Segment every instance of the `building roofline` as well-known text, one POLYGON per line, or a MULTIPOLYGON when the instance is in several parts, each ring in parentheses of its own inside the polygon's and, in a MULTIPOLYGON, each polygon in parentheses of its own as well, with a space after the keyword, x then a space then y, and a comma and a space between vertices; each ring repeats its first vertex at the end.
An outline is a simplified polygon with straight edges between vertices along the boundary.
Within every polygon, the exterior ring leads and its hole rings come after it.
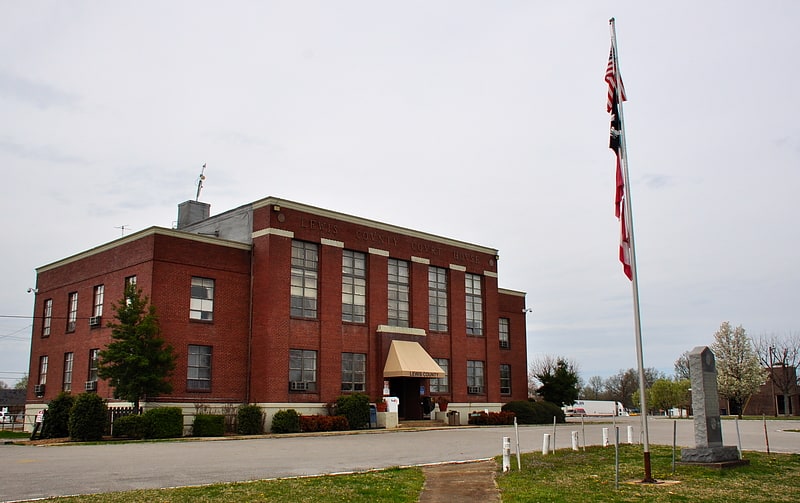
POLYGON ((432 241, 447 245, 469 249, 473 251, 498 256, 498 250, 493 248, 428 233, 352 215, 342 213, 284 199, 269 196, 251 203, 253 210, 267 206, 275 205, 320 216, 360 225, 366 225, 386 231, 432 241))
POLYGON ((155 226, 137 232, 117 239, 43 266, 36 268, 37 274, 51 270, 62 266, 127 244, 152 235, 160 235, 210 244, 240 249, 241 250, 251 250, 251 245, 237 241, 233 241, 155 226))
POLYGON ((524 297, 527 295, 526 292, 508 289, 502 288, 498 288, 498 293, 502 294, 515 296, 524 297))

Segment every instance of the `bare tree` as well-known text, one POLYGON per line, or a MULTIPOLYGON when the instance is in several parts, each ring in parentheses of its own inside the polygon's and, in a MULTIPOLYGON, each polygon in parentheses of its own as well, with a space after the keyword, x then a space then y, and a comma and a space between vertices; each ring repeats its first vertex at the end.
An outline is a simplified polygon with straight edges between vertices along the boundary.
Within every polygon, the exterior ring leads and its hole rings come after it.
POLYGON ((603 399, 605 387, 605 380, 600 376, 591 376, 588 380, 586 385, 582 389, 581 394, 581 398, 591 400, 599 400, 603 399))
MULTIPOLYGON (((779 390, 783 398, 783 410, 785 415, 790 415, 795 411, 791 410, 792 397, 797 394, 797 370, 800 365, 800 333, 782 335, 772 334, 768 335, 764 334, 754 341, 754 346, 760 362, 768 371, 771 384, 779 390)), ((779 414, 778 397, 774 396, 773 401, 775 417, 779 414)))
POLYGON ((674 365, 675 376, 677 380, 690 379, 689 364, 689 351, 685 351, 675 360, 674 365))

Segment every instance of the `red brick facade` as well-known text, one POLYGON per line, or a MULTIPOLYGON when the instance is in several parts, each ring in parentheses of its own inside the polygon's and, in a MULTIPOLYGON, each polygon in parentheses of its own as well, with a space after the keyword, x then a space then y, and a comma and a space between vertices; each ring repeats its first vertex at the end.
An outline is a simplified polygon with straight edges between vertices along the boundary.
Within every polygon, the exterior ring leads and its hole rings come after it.
MULTIPOLYGON (((82 392, 87 377, 90 349, 102 348, 110 341, 110 330, 104 326, 113 318, 112 304, 121 300, 126 277, 136 276, 137 285, 156 308, 163 335, 178 357, 172 380, 173 393, 155 400, 174 403, 327 403, 342 394, 342 353, 366 354, 365 391, 373 400, 383 395, 383 370, 392 339, 417 341, 431 357, 448 359, 448 392, 440 393, 453 403, 498 403, 527 398, 527 361, 524 293, 498 289, 496 250, 273 198, 269 198, 192 224, 180 230, 149 229, 38 269, 28 403, 47 403, 63 389, 64 353, 73 352, 72 393, 82 392), (292 243, 300 241, 315 244, 318 250, 316 316, 310 319, 291 316, 292 243), (342 322, 342 257, 344 249, 366 254, 366 321, 362 323, 342 322), (388 260, 402 260, 409 264, 409 314, 408 329, 388 326, 388 260), (448 331, 429 331, 429 296, 428 269, 435 266, 447 270, 448 331), (316 390, 306 392, 289 390, 289 353, 291 349, 316 351, 316 390), (187 388, 187 349, 190 344, 212 347, 211 390, 199 392, 187 388), (196 277, 214 279, 213 321, 189 320, 191 278, 196 277), (465 275, 480 276, 483 326, 482 335, 467 335, 465 275), (483 362, 485 387, 478 393, 467 393, 467 364, 469 360, 483 362), (104 284, 103 318, 101 327, 90 327, 87 320, 93 315, 93 288, 104 284), (66 332, 69 293, 78 292, 77 323, 74 332, 66 332), (39 381, 39 362, 42 355, 48 355, 47 383, 41 397, 33 388, 39 381), (511 366, 510 393, 500 392, 500 365, 511 366), (42 337, 44 304, 52 298, 50 335, 42 337), (499 319, 508 319, 509 341, 506 348, 499 345, 499 319)), ((406 381, 406 394, 410 387, 428 394, 428 379, 406 381)), ((102 380, 96 392, 109 399, 114 394, 102 380)))

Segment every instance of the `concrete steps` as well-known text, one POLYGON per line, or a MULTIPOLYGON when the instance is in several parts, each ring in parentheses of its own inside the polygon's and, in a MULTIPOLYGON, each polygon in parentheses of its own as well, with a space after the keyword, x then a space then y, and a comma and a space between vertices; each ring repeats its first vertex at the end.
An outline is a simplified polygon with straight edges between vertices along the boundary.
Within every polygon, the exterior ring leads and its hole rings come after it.
POLYGON ((447 426, 447 423, 443 420, 403 420, 398 424, 398 428, 413 428, 436 427, 440 427, 447 426))

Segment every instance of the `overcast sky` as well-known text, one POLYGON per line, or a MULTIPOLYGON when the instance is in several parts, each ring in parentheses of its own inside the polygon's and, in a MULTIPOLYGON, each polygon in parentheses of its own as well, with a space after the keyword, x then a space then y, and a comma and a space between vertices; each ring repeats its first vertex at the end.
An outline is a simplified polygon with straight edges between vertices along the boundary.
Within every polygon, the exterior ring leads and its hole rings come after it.
POLYGON ((636 366, 632 289, 618 262, 618 223, 614 215, 614 155, 608 148, 605 71, 610 46, 609 17, 616 16, 620 66, 629 101, 625 105, 645 365, 671 373, 674 360, 684 351, 709 343, 722 321, 744 326, 751 337, 800 331, 799 211, 800 167, 800 2, 709 1, 705 2, 374 1, 140 2, 0 2, 0 212, 4 236, 0 252, 0 379, 10 384, 28 370, 34 296, 25 292, 36 283, 36 268, 120 237, 152 226, 172 227, 179 202, 194 198, 201 165, 208 163, 201 197, 216 214, 270 195, 499 249, 499 286, 527 292, 529 361, 546 354, 566 356, 578 362, 584 380, 636 366))

